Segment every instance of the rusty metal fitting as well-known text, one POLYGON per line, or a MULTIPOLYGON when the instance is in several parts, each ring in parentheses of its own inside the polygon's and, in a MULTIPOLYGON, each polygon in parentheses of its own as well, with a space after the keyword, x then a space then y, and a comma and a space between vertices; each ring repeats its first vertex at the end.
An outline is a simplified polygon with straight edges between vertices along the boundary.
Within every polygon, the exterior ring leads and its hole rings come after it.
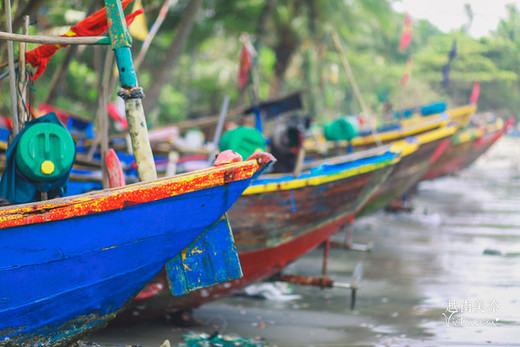
POLYGON ((142 99, 145 97, 143 89, 140 87, 134 87, 130 89, 124 88, 119 88, 117 95, 124 99, 124 100, 133 99, 138 99, 136 98, 142 99))

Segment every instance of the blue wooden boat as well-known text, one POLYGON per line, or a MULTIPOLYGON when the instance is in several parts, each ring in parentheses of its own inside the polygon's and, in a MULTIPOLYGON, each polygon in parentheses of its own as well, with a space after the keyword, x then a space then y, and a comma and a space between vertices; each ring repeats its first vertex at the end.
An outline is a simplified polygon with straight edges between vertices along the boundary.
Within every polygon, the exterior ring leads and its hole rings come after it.
MULTIPOLYGON (((105 9, 95 13, 96 18, 107 17, 110 43, 115 53, 121 84, 119 94, 124 100, 140 180, 145 182, 93 193, 32 203, 39 193, 42 200, 64 187, 74 160, 75 147, 69 133, 60 126, 58 121, 49 115, 27 122, 23 128, 13 127, 16 135, 6 152, 6 167, 0 185, 3 197, 11 202, 24 204, 0 207, 0 346, 49 346, 68 345, 82 335, 101 327, 112 318, 166 265, 171 292, 180 295, 196 289, 237 278, 242 275, 230 228, 225 213, 248 186, 274 159, 270 154, 258 154, 247 162, 223 152, 211 168, 169 178, 157 180, 147 136, 141 98, 145 95, 138 86, 131 57, 129 38, 119 0, 105 0, 105 9)), ((101 38, 94 37, 95 43, 101 38)))
MULTIPOLYGON (((174 285, 186 275, 178 270, 183 268, 182 261, 198 254, 198 249, 181 252, 203 234, 219 233, 230 238, 227 220, 221 218, 251 182, 273 158, 267 155, 255 159, 211 168, 190 174, 88 194, 42 202, 0 208, 0 315, 0 345, 32 345, 37 346, 69 343, 88 331, 101 326, 116 315, 126 302, 131 298, 170 261, 170 280, 174 285)), ((191 258, 189 265, 197 264, 198 258, 191 258)), ((214 250, 226 251, 213 243, 214 250)), ((219 264, 230 267, 237 264, 219 264)))

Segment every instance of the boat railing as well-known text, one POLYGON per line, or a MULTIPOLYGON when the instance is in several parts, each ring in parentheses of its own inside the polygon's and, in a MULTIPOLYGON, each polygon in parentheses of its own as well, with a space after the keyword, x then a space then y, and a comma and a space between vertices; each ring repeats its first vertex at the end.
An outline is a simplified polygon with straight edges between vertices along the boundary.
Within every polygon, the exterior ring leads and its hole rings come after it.
POLYGON ((311 168, 319 166, 324 164, 328 164, 332 165, 356 160, 383 154, 391 150, 392 145, 388 144, 365 150, 357 152, 329 158, 318 160, 303 164, 302 170, 311 168))

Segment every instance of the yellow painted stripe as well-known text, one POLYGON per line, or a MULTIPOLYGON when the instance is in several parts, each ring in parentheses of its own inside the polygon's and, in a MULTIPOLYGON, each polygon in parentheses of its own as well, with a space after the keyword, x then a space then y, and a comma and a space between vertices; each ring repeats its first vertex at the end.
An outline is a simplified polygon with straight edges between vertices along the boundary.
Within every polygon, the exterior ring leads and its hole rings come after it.
POLYGON ((443 126, 441 129, 433 130, 428 132, 414 137, 415 142, 410 142, 406 140, 399 140, 392 143, 391 151, 395 152, 400 153, 401 157, 409 155, 417 150, 421 144, 429 143, 434 141, 451 135, 455 133, 456 129, 454 126, 443 126))
MULTIPOLYGON (((443 120, 437 115, 440 121, 424 122, 417 123, 409 126, 398 129, 383 132, 378 134, 379 139, 382 141, 391 141, 391 140, 408 136, 411 136, 420 132, 432 129, 437 128, 448 123, 448 120, 443 120)), ((371 135, 367 135, 367 136, 355 138, 352 140, 352 144, 355 146, 370 144, 375 142, 375 136, 371 135)))
MULTIPOLYGON (((250 186, 242 195, 249 195, 275 191, 281 191, 301 188, 309 186, 316 186, 350 177, 372 171, 397 163, 401 159, 398 157, 396 158, 379 163, 369 164, 358 167, 342 172, 336 174, 313 177, 308 178, 296 179, 290 181, 275 183, 269 183, 262 185, 250 186)), ((266 177, 272 176, 270 174, 266 177)))
POLYGON ((477 109, 477 105, 466 105, 460 107, 454 108, 447 111, 448 115, 449 115, 451 120, 455 121, 460 126, 466 126, 469 122, 471 118, 471 116, 475 113, 477 109))
POLYGON ((414 152, 419 148, 419 144, 417 143, 411 143, 406 140, 400 140, 393 142, 391 145, 391 151, 394 152, 399 153, 401 157, 407 156, 408 155, 414 152))
POLYGON ((434 141, 451 135, 454 134, 457 129, 455 126, 444 126, 441 128, 425 133, 415 136, 415 137, 418 141, 419 144, 423 144, 432 142, 434 141))
MULTIPOLYGON (((463 126, 467 124, 470 119, 472 114, 476 112, 478 106, 474 105, 466 105, 446 110, 446 112, 450 118, 450 120, 457 122, 459 126, 463 126)), ((441 114, 433 114, 428 116, 418 116, 408 119, 404 119, 399 123, 404 127, 419 123, 426 120, 430 120, 435 118, 441 114)))

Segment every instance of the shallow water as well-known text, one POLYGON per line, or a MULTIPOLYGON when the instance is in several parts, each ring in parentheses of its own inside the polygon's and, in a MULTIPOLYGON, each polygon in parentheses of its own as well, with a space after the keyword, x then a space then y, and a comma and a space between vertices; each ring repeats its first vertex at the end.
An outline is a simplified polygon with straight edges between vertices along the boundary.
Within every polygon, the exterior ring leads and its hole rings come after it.
MULTIPOLYGON (((300 299, 282 301, 236 296, 209 304, 193 312, 198 325, 187 328, 175 327, 170 320, 143 321, 122 326, 110 326, 86 340, 108 346, 128 344, 159 347, 166 338, 174 345, 183 341, 182 335, 191 331, 198 332, 233 334, 246 338, 261 337, 270 345, 283 346, 475 346, 520 346, 520 138, 504 138, 475 164, 459 175, 420 184, 418 194, 413 200, 413 213, 389 214, 381 213, 356 220, 353 226, 354 242, 373 242, 373 249, 370 253, 331 249, 328 267, 328 276, 339 282, 349 282, 356 264, 363 263, 364 274, 361 281, 355 310, 350 310, 350 290, 340 288, 324 289, 291 285, 292 294, 301 295, 300 299)), ((285 273, 320 276, 322 249, 316 249, 287 268, 285 273)), ((334 235, 340 241, 343 235, 334 235)))

